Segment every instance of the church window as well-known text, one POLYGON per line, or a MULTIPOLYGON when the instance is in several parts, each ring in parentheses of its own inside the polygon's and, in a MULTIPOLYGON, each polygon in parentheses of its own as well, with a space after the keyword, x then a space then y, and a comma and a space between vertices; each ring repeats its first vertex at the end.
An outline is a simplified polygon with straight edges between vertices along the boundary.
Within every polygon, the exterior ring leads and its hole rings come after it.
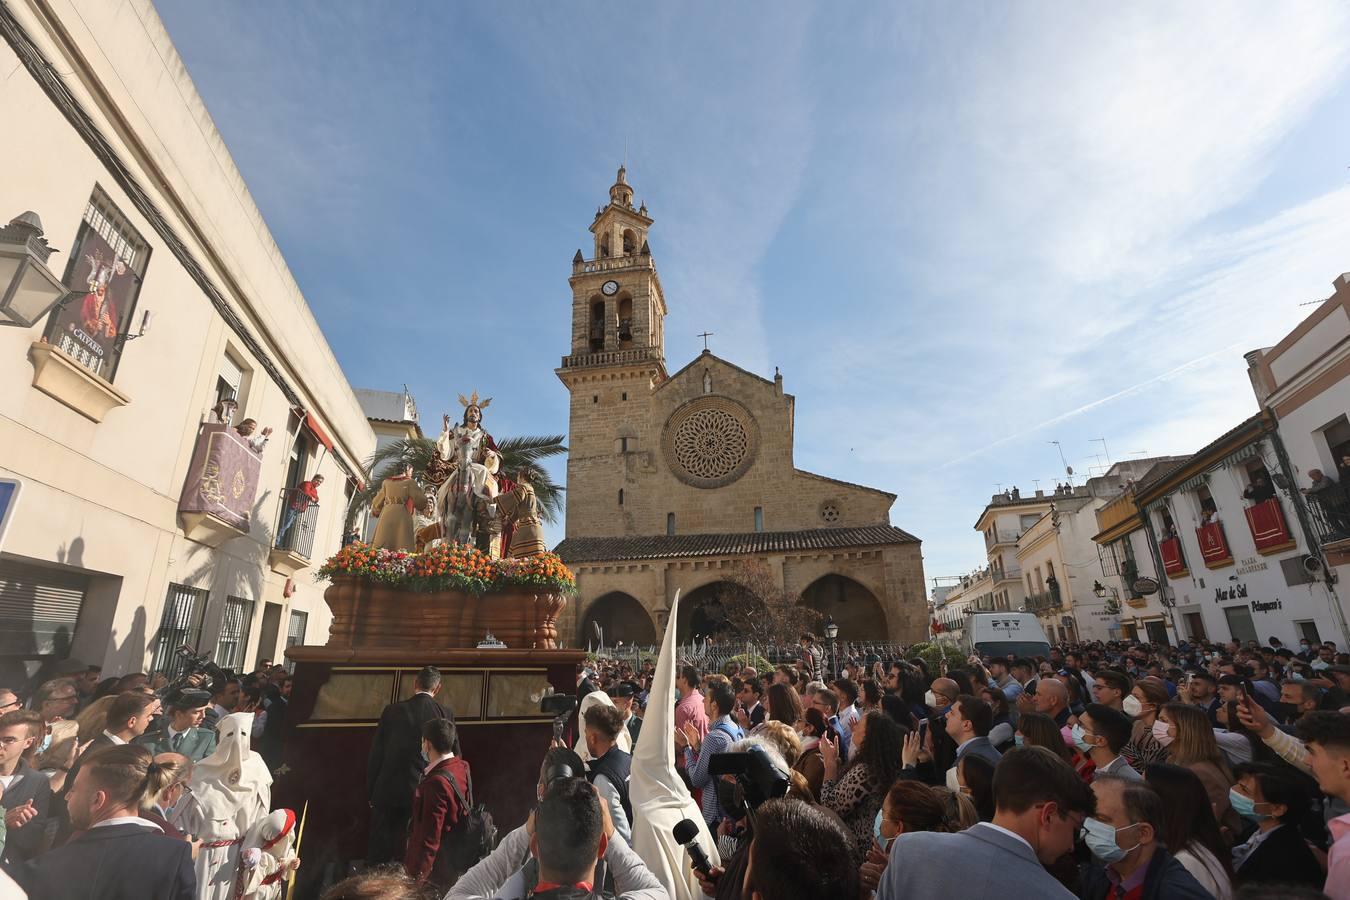
POLYGON ((620 437, 620 453, 627 453, 629 450, 629 437, 620 437))
POLYGON ((589 330, 589 341, 592 352, 598 352, 604 349, 605 331, 605 301, 597 301, 592 303, 589 330))
POLYGON ((627 401, 628 400, 628 396, 627 392, 622 392, 621 397, 623 401, 627 401))
POLYGON ((618 492, 618 505, 623 506, 624 504, 624 489, 620 488, 618 492))
POLYGON ((759 435, 757 423, 745 407, 731 399, 714 395, 695 398, 675 411, 663 430, 662 441, 665 458, 672 473, 683 482, 699 488, 716 488, 736 480, 748 470, 754 461, 758 447, 759 435))
POLYGON ((598 403, 598 395, 593 395, 592 399, 594 404, 598 403))
POLYGON ((623 251, 624 255, 632 255, 637 250, 635 233, 630 229, 626 229, 623 233, 622 239, 623 243, 623 251))
POLYGON ((837 524, 841 517, 840 506, 834 501, 828 501, 820 507, 820 516, 823 522, 829 525, 837 524))
POLYGON ((674 512, 668 512, 666 522, 666 531, 667 535, 675 535, 676 531, 676 520, 674 512))
POLYGON ((632 302, 630 298, 624 298, 619 301, 618 310, 618 336, 621 341, 632 341, 632 302))
POLYGON ((610 240, 607 234, 602 237, 600 243, 600 257, 610 257, 610 240))
POLYGON ((764 530, 763 519, 763 511, 762 507, 754 507, 754 528, 755 532, 761 532, 764 530))

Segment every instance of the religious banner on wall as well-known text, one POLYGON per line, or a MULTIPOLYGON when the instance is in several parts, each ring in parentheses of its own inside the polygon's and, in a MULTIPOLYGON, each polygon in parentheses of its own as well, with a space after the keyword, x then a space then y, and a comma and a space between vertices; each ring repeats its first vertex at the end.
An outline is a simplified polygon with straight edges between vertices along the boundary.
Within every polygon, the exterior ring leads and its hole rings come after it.
POLYGON ((1207 568, 1214 569, 1222 568, 1233 564, 1233 558, 1226 541, 1226 537, 1220 522, 1211 522, 1198 528, 1196 532, 1201 551, 1202 557, 1207 568))
POLYGON ((203 426, 198 438, 179 504, 179 512, 208 513, 243 531, 249 530, 251 512, 259 481, 261 459, 232 427, 221 424, 208 424, 203 426))
POLYGON ((46 333, 49 342, 101 378, 111 382, 122 348, 116 336, 126 332, 140 283, 140 274, 132 268, 139 251, 135 241, 122 234, 110 219, 92 202, 79 230, 64 283, 74 294, 53 311, 46 333))
POLYGON ((1263 502, 1252 505, 1245 510, 1250 529, 1258 552, 1262 554, 1278 553, 1293 548, 1296 544, 1288 529, 1278 498, 1271 498, 1263 502))
POLYGON ((1180 538, 1174 537, 1159 542, 1159 551, 1164 565, 1164 569, 1169 576, 1176 577, 1187 575, 1188 571, 1182 551, 1180 538))

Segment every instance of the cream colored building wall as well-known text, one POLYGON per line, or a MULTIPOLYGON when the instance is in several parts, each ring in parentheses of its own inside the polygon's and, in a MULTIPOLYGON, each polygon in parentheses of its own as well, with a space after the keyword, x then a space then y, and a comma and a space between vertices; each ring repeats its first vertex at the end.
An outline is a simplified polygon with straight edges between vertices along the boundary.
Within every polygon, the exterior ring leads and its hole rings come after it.
POLYGON ((666 533, 667 513, 675 513, 676 534, 754 532, 754 509, 761 507, 764 532, 886 524, 894 495, 802 472, 793 466, 793 398, 775 384, 704 353, 692 364, 649 392, 643 378, 617 378, 574 385, 569 443, 567 535, 598 536, 666 533), (666 422, 685 403, 702 397, 705 369, 712 379, 712 394, 732 399, 744 406, 758 423, 758 446, 754 462, 738 480, 713 490, 688 485, 671 473, 660 441, 666 422), (821 507, 828 501, 837 504, 840 520, 827 524, 821 517, 821 507), (621 452, 621 437, 629 437, 629 452, 621 452), (620 488, 625 492, 622 508, 617 501, 620 488))
MULTIPOLYGON (((52 257, 52 269, 62 275, 90 194, 100 186, 151 249, 136 308, 156 315, 149 335, 127 345, 113 384, 131 399, 97 424, 35 389, 28 348, 43 332, 45 321, 32 329, 0 328, 0 468, 25 480, 22 502, 4 548, 7 555, 77 567, 95 576, 72 653, 87 662, 104 662, 110 674, 140 668, 158 624, 170 582, 211 590, 202 646, 212 647, 227 593, 255 600, 248 662, 255 657, 264 601, 283 605, 277 644, 282 643, 291 610, 309 613, 307 641, 323 641, 329 617, 311 568, 295 575, 293 596, 282 597, 285 578, 267 568, 267 545, 278 518, 287 465, 290 401, 233 333, 158 234, 20 62, 8 43, 0 43, 0 67, 9 74, 0 93, 0 121, 16 124, 0 144, 0 171, 24 174, 3 185, 4 219, 30 208, 41 215, 49 242, 67 253, 52 257), (276 430, 265 452, 251 534, 212 549, 184 538, 175 513, 199 424, 213 402, 217 368, 227 348, 250 370, 236 421, 247 415, 276 430)), ((375 437, 149 2, 125 0, 16 0, 7 6, 56 69, 166 219, 337 444, 337 451, 351 463, 372 451, 375 437)), ((342 530, 344 473, 325 452, 315 558, 336 550, 342 530)))

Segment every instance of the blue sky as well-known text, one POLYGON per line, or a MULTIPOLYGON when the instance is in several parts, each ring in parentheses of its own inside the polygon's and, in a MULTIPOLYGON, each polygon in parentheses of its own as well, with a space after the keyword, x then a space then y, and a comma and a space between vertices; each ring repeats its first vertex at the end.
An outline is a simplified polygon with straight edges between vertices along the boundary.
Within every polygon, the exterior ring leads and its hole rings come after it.
POLYGON ((1062 473, 1054 439, 1079 473, 1098 465, 1104 437, 1113 459, 1193 451, 1256 410, 1241 354, 1279 340, 1350 264, 1350 7, 1336 3, 1125 4, 477 4, 159 0, 156 5, 352 385, 413 391, 430 428, 471 389, 495 397, 486 422, 496 436, 567 431, 567 394, 552 372, 570 344, 570 262, 622 159, 656 222, 650 239, 668 301, 667 362, 673 372, 700 350, 699 332, 712 330, 714 352, 769 377, 777 364, 797 402, 797 465, 898 493, 891 520, 923 538, 927 576, 958 574, 982 562, 983 543, 971 527, 997 485, 1051 486, 1062 473))

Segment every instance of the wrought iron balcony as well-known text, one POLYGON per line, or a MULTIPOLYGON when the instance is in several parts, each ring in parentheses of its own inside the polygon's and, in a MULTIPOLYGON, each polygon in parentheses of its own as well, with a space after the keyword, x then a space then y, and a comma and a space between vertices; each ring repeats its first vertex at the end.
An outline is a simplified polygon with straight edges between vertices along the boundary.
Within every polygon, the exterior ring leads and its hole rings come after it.
POLYGON ((1350 487, 1342 483, 1338 483, 1321 491, 1311 492, 1306 495, 1314 529, 1321 544, 1326 545, 1350 539, 1350 487))
POLYGON ((280 514, 274 549, 294 554, 306 560, 311 559, 319 511, 319 504, 297 487, 283 492, 280 514))

